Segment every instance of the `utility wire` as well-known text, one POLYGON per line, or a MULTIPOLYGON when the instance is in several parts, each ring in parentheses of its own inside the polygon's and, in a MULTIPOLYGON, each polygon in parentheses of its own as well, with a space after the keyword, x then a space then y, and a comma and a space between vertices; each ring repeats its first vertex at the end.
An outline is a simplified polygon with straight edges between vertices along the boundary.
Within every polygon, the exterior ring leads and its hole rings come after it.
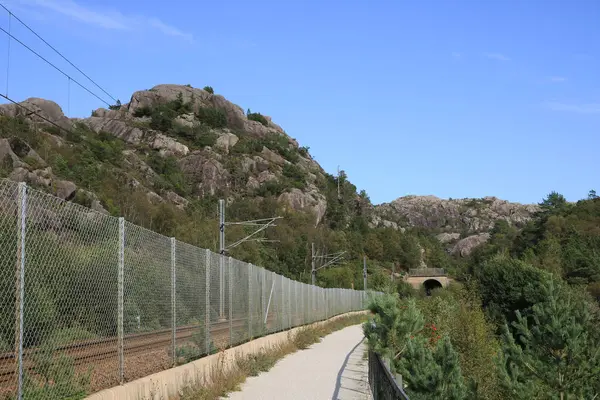
MULTIPOLYGON (((11 39, 12 38, 8 37, 7 56, 7 61, 6 82, 6 94, 8 97, 9 80, 10 60, 10 51, 11 39)), ((9 12, 9 16, 8 25, 9 33, 11 30, 11 26, 12 14, 13 13, 9 12)))
POLYGON ((9 97, 0 93, 0 96, 9 102, 25 110, 29 113, 27 116, 34 115, 38 116, 38 117, 54 126, 60 130, 69 133, 73 133, 72 131, 61 126, 57 124, 53 121, 45 117, 37 112, 30 109, 20 103, 9 97))
POLYGON ((4 29, 4 28, 0 27, 0 30, 11 37, 14 40, 51 66, 66 77, 71 79, 75 83, 83 89, 104 103, 108 106, 112 105, 106 101, 76 80, 72 78, 67 74, 55 65, 25 44, 4 29))
POLYGON ((79 72, 103 92, 114 101, 116 102, 117 100, 91 78, 64 56, 63 54, 50 44, 31 28, 24 22, 10 11, 7 7, 0 3, 0 7, 1 7, 9 13, 13 17, 24 26, 39 39, 66 61, 74 68, 79 72))

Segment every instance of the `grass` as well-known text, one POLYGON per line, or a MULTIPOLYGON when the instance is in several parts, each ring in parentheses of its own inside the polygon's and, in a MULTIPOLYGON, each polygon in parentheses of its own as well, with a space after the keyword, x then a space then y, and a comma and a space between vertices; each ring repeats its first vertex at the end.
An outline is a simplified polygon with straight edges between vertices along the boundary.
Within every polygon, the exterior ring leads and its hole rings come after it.
POLYGON ((292 339, 284 344, 272 347, 257 354, 250 355, 238 360, 234 368, 226 371, 223 364, 225 357, 221 357, 219 367, 212 369, 209 386, 191 386, 183 390, 180 397, 183 400, 215 400, 226 395, 231 392, 240 390, 241 386, 249 376, 256 376, 271 369, 277 361, 290 354, 307 348, 313 344, 319 342, 321 338, 333 332, 349 326, 364 323, 367 319, 367 314, 347 316, 313 327, 306 327, 299 329, 292 339))

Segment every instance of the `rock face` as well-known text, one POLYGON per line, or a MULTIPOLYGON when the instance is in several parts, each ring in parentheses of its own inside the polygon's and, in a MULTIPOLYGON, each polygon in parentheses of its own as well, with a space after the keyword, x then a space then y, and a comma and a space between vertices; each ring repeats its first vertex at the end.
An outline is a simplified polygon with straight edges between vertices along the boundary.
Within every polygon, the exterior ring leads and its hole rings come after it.
POLYGON ((108 132, 120 138, 129 143, 136 145, 140 144, 144 136, 144 134, 142 130, 134 126, 129 125, 124 121, 116 119, 108 119, 104 117, 91 117, 83 120, 83 123, 93 130, 98 133, 102 131, 108 132))
POLYGON ((293 209, 298 211, 302 210, 306 211, 307 210, 311 212, 315 215, 315 225, 318 225, 326 213, 327 203, 325 197, 317 192, 305 193, 295 187, 288 192, 281 194, 278 200, 287 204, 293 209))
POLYGON ((161 154, 167 156, 172 155, 185 156, 190 152, 188 147, 169 137, 159 133, 157 133, 154 138, 150 145, 154 149, 159 150, 161 154))
POLYGON ((474 248, 488 241, 490 237, 490 233, 481 233, 479 234, 470 236, 460 240, 455 244, 451 251, 454 254, 458 254, 463 257, 470 255, 474 248))
POLYGON ((214 195, 220 190, 227 189, 230 184, 230 174, 218 160, 211 158, 207 152, 191 154, 180 160, 179 164, 186 178, 194 187, 195 194, 204 195, 214 195))
POLYGON ((234 134, 230 132, 224 132, 217 138, 215 146, 220 149, 224 150, 225 153, 229 153, 230 148, 231 148, 236 145, 239 140, 239 138, 234 134))
POLYGON ((519 227, 529 220, 534 212, 538 211, 538 206, 513 203, 493 197, 486 197, 482 199, 466 199, 446 200, 433 196, 405 196, 388 203, 380 205, 375 207, 376 213, 380 218, 396 222, 402 226, 419 227, 446 232, 461 232, 474 233, 487 232, 493 227, 496 220, 502 219, 519 227))
POLYGON ((416 227, 423 228, 436 232, 441 232, 437 236, 438 240, 448 246, 448 250, 452 253, 466 256, 470 254, 474 248, 486 242, 489 238, 489 233, 497 220, 505 220, 510 224, 521 228, 540 208, 536 205, 525 205, 517 203, 513 203, 493 197, 487 197, 480 199, 462 199, 446 200, 433 196, 406 196, 375 207, 371 223, 372 226, 383 226, 416 227))
POLYGON ((460 233, 442 233, 437 235, 436 236, 436 237, 440 242, 444 244, 452 242, 457 240, 460 239, 460 233))
POLYGON ((75 194, 77 187, 73 182, 60 180, 55 182, 56 195, 60 198, 67 200, 71 199, 75 194))
POLYGON ((72 126, 72 122, 64 114, 58 104, 52 101, 38 98, 30 98, 20 103, 22 107, 20 107, 14 104, 8 104, 0 106, 0 115, 3 115, 11 117, 26 117, 35 123, 44 124, 48 124, 44 118, 51 121, 56 124, 65 129, 70 129, 72 126))

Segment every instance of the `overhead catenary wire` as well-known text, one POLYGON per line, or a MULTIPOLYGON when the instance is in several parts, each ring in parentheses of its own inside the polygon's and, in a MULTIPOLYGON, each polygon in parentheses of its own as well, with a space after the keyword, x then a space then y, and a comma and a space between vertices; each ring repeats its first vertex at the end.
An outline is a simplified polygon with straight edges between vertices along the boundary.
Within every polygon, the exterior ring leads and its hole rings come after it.
POLYGON ((38 113, 37 111, 34 111, 25 106, 13 99, 8 96, 4 95, 0 93, 0 96, 9 102, 23 109, 29 113, 25 116, 35 115, 41 119, 47 122, 62 131, 69 133, 73 133, 72 131, 63 127, 51 120, 38 113))
POLYGON ((45 44, 49 47, 68 63, 92 83, 105 94, 113 100, 113 101, 117 102, 117 99, 110 94, 90 77, 86 74, 78 67, 74 64, 59 51, 53 46, 44 39, 36 32, 5 6, 0 2, 0 6, 9 13, 9 28, 10 26, 10 17, 12 16, 32 33, 45 44))
MULTIPOLYGON (((10 36, 8 36, 7 55, 7 61, 6 82, 6 93, 5 93, 8 97, 9 81, 10 61, 10 50, 11 40, 10 36)), ((11 26, 12 14, 13 13, 9 12, 8 27, 10 33, 11 30, 11 26)))
POLYGON ((61 69, 24 43, 2 27, 0 27, 0 31, 4 32, 6 34, 11 38, 24 47, 28 50, 51 66, 66 77, 70 79, 80 87, 96 98, 101 101, 108 106, 112 105, 85 86, 78 81, 71 77, 61 69))

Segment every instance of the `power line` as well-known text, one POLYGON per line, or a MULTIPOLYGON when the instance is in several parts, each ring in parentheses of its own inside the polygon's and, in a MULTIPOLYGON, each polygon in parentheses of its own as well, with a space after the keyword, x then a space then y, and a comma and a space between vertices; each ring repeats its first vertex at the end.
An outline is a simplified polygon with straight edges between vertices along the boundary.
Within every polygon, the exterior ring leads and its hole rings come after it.
POLYGON ((13 104, 25 110, 30 114, 26 115, 29 116, 33 114, 37 116, 43 120, 49 123, 57 128, 62 131, 68 132, 69 133, 73 133, 72 131, 63 127, 59 125, 53 121, 43 116, 37 112, 30 109, 26 107, 20 103, 9 97, 0 93, 0 97, 1 97, 13 104))
POLYGON ((5 28, 0 27, 0 30, 6 34, 11 38, 34 54, 41 59, 51 66, 66 77, 70 79, 79 86, 86 91, 108 106, 112 105, 106 101, 93 92, 85 86, 80 83, 76 80, 71 77, 66 73, 38 53, 22 42, 14 36, 9 32, 4 29, 5 28))
MULTIPOLYGON (((9 81, 10 61, 10 49, 11 41, 10 37, 8 37, 7 56, 7 61, 6 82, 6 95, 8 95, 9 81)), ((11 27, 12 13, 9 12, 9 17, 8 24, 9 32, 11 31, 11 27)))
POLYGON ((50 44, 31 28, 24 22, 13 13, 5 6, 0 2, 0 6, 9 13, 9 19, 11 15, 31 32, 39 39, 49 47, 85 77, 103 92, 114 101, 116 102, 117 100, 91 78, 64 56, 63 54, 50 44))

